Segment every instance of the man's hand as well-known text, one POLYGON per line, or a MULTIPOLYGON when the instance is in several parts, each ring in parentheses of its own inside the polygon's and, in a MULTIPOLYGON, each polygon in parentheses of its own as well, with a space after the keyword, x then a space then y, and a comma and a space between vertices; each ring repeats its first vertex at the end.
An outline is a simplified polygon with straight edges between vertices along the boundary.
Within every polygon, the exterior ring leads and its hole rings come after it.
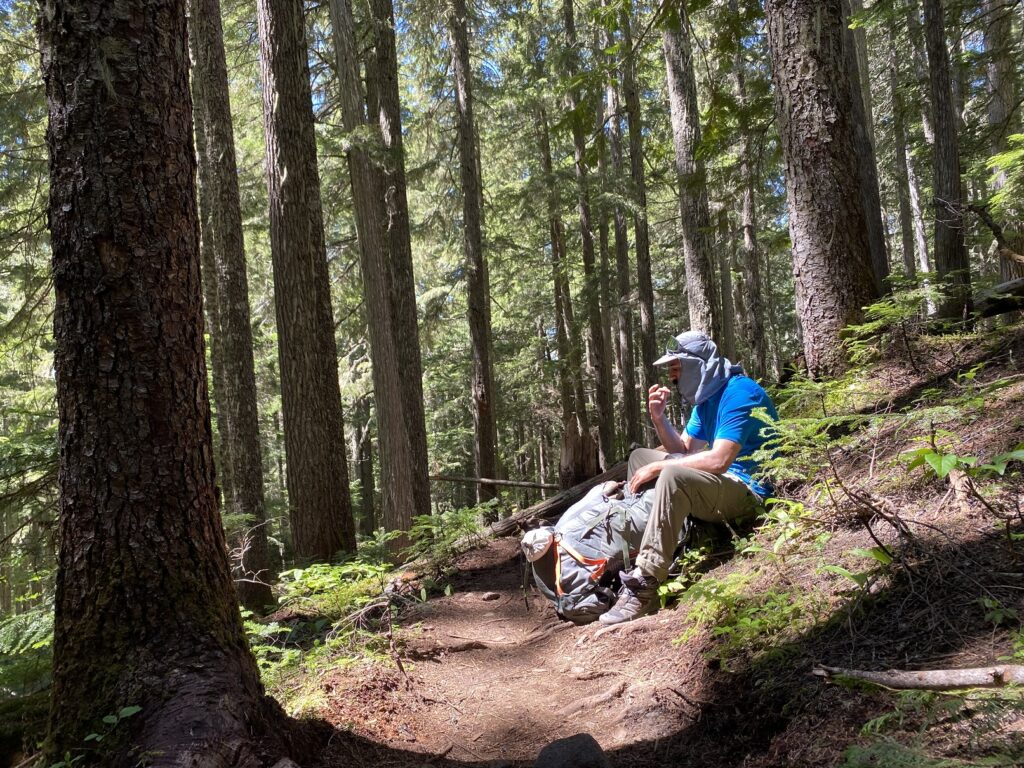
POLYGON ((666 463, 659 461, 644 465, 637 470, 632 476, 629 482, 630 491, 635 494, 638 493, 641 487, 655 480, 659 476, 666 463))
POLYGON ((671 396, 671 392, 668 388, 658 385, 652 385, 649 390, 648 405, 651 418, 656 424, 663 416, 667 405, 671 396))

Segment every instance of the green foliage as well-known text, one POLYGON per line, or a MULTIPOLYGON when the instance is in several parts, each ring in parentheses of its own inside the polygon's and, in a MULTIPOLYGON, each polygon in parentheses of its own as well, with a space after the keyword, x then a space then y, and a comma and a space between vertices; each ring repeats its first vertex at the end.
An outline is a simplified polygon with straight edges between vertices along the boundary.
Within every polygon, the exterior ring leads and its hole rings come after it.
POLYGON ((689 641, 701 630, 708 629, 718 641, 709 653, 724 661, 737 655, 762 652, 777 647, 781 641, 792 638, 818 620, 820 607, 815 596, 799 589, 751 589, 756 573, 732 572, 721 578, 705 577, 686 589, 679 598, 687 605, 687 619, 692 624, 676 642, 685 643, 689 641))
POLYGON ((495 500, 478 506, 447 511, 436 514, 416 517, 410 530, 411 544, 402 554, 411 561, 424 560, 436 567, 448 565, 455 555, 480 543, 483 539, 483 532, 480 521, 483 514, 492 509, 499 503, 495 500))

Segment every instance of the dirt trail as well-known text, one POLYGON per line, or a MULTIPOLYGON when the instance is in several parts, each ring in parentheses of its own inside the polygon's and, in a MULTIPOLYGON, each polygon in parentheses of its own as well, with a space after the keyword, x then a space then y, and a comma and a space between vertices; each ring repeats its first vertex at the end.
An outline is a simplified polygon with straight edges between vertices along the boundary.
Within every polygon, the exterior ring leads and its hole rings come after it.
MULTIPOLYGON (((581 628, 557 620, 550 605, 534 592, 527 607, 522 590, 517 540, 504 538, 461 557, 452 581, 453 594, 420 604, 404 617, 399 635, 406 676, 399 670, 337 671, 324 680, 330 695, 332 724, 396 749, 477 764, 531 763, 542 747, 554 739, 589 731, 606 751, 614 751, 633 743, 657 741, 690 725, 699 695, 693 691, 707 663, 684 647, 670 642, 681 632, 681 618, 672 610, 608 631, 596 624, 581 628)), ((376 764, 408 765, 408 758, 395 755, 376 764)))

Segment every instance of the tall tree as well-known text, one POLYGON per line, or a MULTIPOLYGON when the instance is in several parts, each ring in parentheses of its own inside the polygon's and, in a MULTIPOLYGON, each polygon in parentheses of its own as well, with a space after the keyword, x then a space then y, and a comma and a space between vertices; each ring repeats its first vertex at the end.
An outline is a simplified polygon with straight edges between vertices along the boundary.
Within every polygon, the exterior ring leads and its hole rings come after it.
POLYGON ((191 102, 189 94, 185 0, 95 3, 75 0, 50 3, 39 24, 50 119, 50 223, 56 303, 54 321, 60 456, 60 524, 49 750, 54 756, 78 752, 87 734, 101 730, 100 716, 133 704, 142 710, 119 726, 117 737, 93 744, 96 764, 131 767, 149 755, 177 765, 263 764, 267 757, 254 742, 254 735, 280 739, 285 723, 280 709, 263 695, 257 667, 247 648, 233 587, 215 497, 203 338, 191 102))
POLYGON ((579 55, 573 4, 573 0, 563 0, 562 7, 563 32, 565 36, 564 65, 565 80, 569 83, 566 93, 566 109, 568 113, 573 142, 578 214, 585 282, 583 296, 589 331, 589 350, 595 373, 595 393, 599 439, 599 452, 601 468, 608 468, 615 454, 615 414, 611 372, 612 358, 606 330, 610 324, 602 320, 602 295, 607 273, 606 265, 598 266, 595 253, 589 184, 589 171, 586 161, 586 143, 584 110, 581 106, 579 86, 575 81, 579 72, 579 55))
POLYGON ((258 0, 257 5, 271 239, 291 531, 297 557, 328 562, 338 551, 354 551, 355 544, 339 384, 322 215, 302 0, 258 0))
MULTIPOLYGON (((416 483, 426 483, 426 478, 416 477, 405 413, 406 404, 400 378, 404 375, 397 349, 399 342, 393 329, 386 212, 381 173, 371 157, 375 147, 366 138, 373 135, 368 129, 360 81, 359 64, 356 58, 355 25, 349 0, 330 0, 329 6, 338 74, 342 124, 350 139, 347 157, 359 248, 361 273, 372 363, 372 375, 377 414, 381 472, 383 524, 388 531, 408 531, 411 527, 415 504, 413 490, 416 483)), ((403 537, 392 542, 398 550, 409 544, 403 537)))
POLYGON ((844 27, 841 0, 767 0, 765 7, 773 80, 776 91, 776 112, 784 160, 793 257, 796 299, 807 366, 812 375, 833 375, 846 367, 840 334, 847 325, 862 319, 862 308, 876 296, 865 216, 860 190, 848 71, 844 56, 844 27))
POLYGON ((946 42, 943 3, 939 0, 924 0, 924 28, 928 59, 929 89, 935 138, 933 161, 935 221, 934 248, 935 269, 943 283, 944 295, 937 308, 938 316, 946 318, 964 318, 970 311, 971 303, 968 253, 965 243, 961 172, 957 127, 959 119, 954 106, 951 83, 949 54, 946 42))
MULTIPOLYGON (((615 256, 616 292, 616 329, 618 336, 618 367, 622 390, 622 421, 625 440, 629 444, 640 443, 642 439, 642 430, 640 418, 640 402, 637 386, 634 355, 631 273, 626 212, 619 196, 612 208, 615 256)), ((624 177, 623 166, 622 121, 618 86, 612 76, 606 86, 606 101, 605 122, 607 126, 608 145, 612 176, 617 187, 624 177)), ((604 42, 605 50, 612 46, 611 35, 606 35, 604 42)), ((610 72, 616 71, 612 66, 610 72)))
MULTIPOLYGON (((467 304, 473 363, 471 385, 475 434, 474 447, 475 466, 479 477, 494 478, 496 474, 496 445, 497 435, 495 422, 488 273, 483 247, 483 220, 481 179, 474 112, 472 74, 470 59, 467 10, 465 0, 453 0, 448 19, 455 86, 463 211, 464 252, 467 289, 467 304)), ((478 488, 478 501, 486 501, 497 495, 493 485, 481 484, 478 488)))
POLYGON ((903 272, 908 277, 913 278, 916 273, 915 249, 916 245, 914 215, 911 205, 911 174, 909 161, 909 144, 906 125, 905 106, 900 80, 900 58, 895 28, 890 27, 888 35, 888 74, 891 96, 893 147, 901 239, 903 272))
MULTIPOLYGON (((757 237, 758 226, 757 221, 754 143, 745 114, 750 107, 746 84, 746 62, 744 58, 742 41, 737 38, 733 74, 738 105, 743 115, 740 124, 741 137, 740 158, 741 212, 742 244, 740 248, 737 294, 742 299, 737 302, 739 334, 750 353, 749 368, 755 377, 762 378, 767 375, 768 361, 768 339, 764 323, 765 309, 761 285, 760 254, 757 237)), ((731 0, 730 6, 733 14, 738 10, 736 0, 731 0)))
POLYGON ((665 15, 662 37, 667 76, 679 197, 682 249, 685 266, 690 323, 692 329, 703 331, 715 339, 721 334, 721 304, 718 288, 719 279, 711 252, 707 181, 704 164, 698 153, 701 135, 695 76, 685 0, 672 0, 665 15))
POLYGON ((372 92, 370 118, 379 128, 383 149, 376 158, 383 170, 383 186, 390 257, 387 262, 391 297, 391 324, 402 374, 401 383, 404 395, 404 412, 412 465, 414 515, 430 514, 431 505, 422 369, 405 166, 394 11, 392 0, 369 0, 373 24, 373 48, 367 68, 368 91, 372 92))
POLYGON ((857 151, 860 188, 866 220, 876 291, 880 295, 885 289, 885 281, 890 272, 888 254, 882 217, 875 144, 873 133, 872 102, 870 96, 870 72, 866 48, 866 34, 863 26, 855 30, 850 29, 850 5, 859 10, 862 5, 860 0, 844 0, 845 57, 851 93, 852 121, 857 151))
POLYGON ((241 574, 237 591, 244 606, 257 611, 274 602, 269 585, 272 575, 264 503, 264 483, 259 428, 250 305, 226 62, 219 0, 192 0, 190 10, 190 45, 194 67, 192 79, 196 132, 203 140, 197 143, 201 202, 210 211, 203 218, 202 251, 209 249, 212 258, 203 258, 203 268, 214 267, 213 279, 215 286, 212 297, 218 323, 210 332, 217 335, 223 372, 219 379, 223 388, 220 415, 226 420, 228 439, 223 451, 232 480, 227 497, 229 510, 245 520, 235 536, 241 574))
POLYGON ((637 82, 637 56, 632 35, 633 17, 632 2, 624 2, 620 12, 620 24, 622 31, 622 84, 627 120, 631 177, 635 208, 633 217, 637 271, 637 287, 640 322, 640 344, 643 378, 642 392, 646 393, 658 380, 653 362, 656 357, 656 335, 654 315, 654 300, 647 204, 647 188, 644 161, 643 121, 637 82))
POLYGON ((554 176, 550 142, 550 133, 546 111, 542 106, 537 109, 538 136, 541 153, 541 165, 546 189, 554 295, 556 342, 558 357, 559 389, 563 428, 559 481, 562 488, 569 488, 597 474, 597 447, 591 437, 582 377, 581 344, 576 328, 569 285, 566 241, 554 176))

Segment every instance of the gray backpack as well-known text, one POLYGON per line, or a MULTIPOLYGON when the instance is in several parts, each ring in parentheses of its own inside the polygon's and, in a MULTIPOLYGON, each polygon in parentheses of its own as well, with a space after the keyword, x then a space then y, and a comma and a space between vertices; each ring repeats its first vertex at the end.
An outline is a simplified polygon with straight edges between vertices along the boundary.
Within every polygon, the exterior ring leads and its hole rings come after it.
POLYGON ((653 503, 653 489, 636 496, 628 494, 622 499, 610 499, 602 495, 598 486, 564 513, 555 526, 550 529, 552 542, 542 556, 532 562, 534 580, 541 593, 554 604, 559 617, 577 624, 585 624, 595 620, 615 603, 619 569, 630 569, 639 548, 653 503))

